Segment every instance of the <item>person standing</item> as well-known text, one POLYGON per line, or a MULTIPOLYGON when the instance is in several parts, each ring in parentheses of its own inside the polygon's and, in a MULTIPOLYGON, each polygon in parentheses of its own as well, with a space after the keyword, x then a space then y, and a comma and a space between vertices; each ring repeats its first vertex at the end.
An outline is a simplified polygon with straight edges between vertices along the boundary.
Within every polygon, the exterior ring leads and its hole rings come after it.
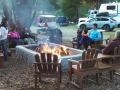
POLYGON ((4 57, 4 61, 7 61, 8 59, 8 53, 7 49, 8 51, 7 44, 7 40, 8 30, 6 26, 6 24, 3 20, 1 23, 0 32, 1 32, 0 37, 0 42, 2 49, 4 57))
POLYGON ((97 24, 93 24, 93 30, 91 30, 88 34, 88 38, 87 42, 88 44, 88 48, 91 48, 91 44, 92 44, 96 43, 93 41, 97 40, 101 40, 101 36, 100 32, 97 28, 97 24))

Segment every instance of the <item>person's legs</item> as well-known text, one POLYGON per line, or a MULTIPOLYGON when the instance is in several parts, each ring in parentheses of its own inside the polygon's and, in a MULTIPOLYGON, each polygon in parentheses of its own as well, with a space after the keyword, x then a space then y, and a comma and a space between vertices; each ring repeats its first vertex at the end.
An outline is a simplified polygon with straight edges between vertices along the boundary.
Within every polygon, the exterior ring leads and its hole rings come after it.
POLYGON ((77 48, 78 50, 81 46, 80 42, 78 40, 77 42, 77 48))
POLYGON ((17 39, 13 39, 13 40, 15 44, 16 46, 17 44, 17 39))
POLYGON ((8 51, 7 44, 7 39, 3 40, 1 40, 1 44, 4 56, 4 61, 7 61, 8 57, 8 53, 7 49, 8 51))
POLYGON ((88 36, 87 41, 88 46, 91 46, 91 40, 88 36))
POLYGON ((92 44, 96 43, 88 37, 87 40, 87 44, 89 48, 90 46, 91 48, 92 44))
POLYGON ((17 45, 21 44, 20 43, 20 39, 18 37, 17 41, 17 45))
POLYGON ((31 43, 31 44, 35 44, 36 43, 32 38, 28 38, 31 43))
POLYGON ((20 39, 14 39, 15 45, 19 45, 20 43, 20 39))
POLYGON ((31 43, 28 38, 24 38, 24 42, 28 44, 32 44, 31 43))
POLYGON ((22 39, 20 39, 20 45, 24 45, 24 40, 22 39))
POLYGON ((83 47, 86 51, 88 47, 87 42, 83 44, 83 47))

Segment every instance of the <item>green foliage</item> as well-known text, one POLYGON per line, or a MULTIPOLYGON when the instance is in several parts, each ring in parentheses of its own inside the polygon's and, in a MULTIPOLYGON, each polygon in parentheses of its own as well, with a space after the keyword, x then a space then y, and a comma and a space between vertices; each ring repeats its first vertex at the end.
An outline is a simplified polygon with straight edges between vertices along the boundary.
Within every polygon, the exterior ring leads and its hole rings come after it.
POLYGON ((57 4, 61 9, 63 1, 63 0, 57 0, 57 4))
POLYGON ((64 14, 64 15, 68 16, 69 19, 76 18, 78 17, 78 11, 79 5, 81 0, 63 0, 62 6, 62 10, 64 14))
POLYGON ((54 6, 56 8, 54 9, 59 9, 60 8, 58 4, 57 5, 57 0, 50 0, 50 4, 54 6))
POLYGON ((61 9, 57 10, 56 9, 55 15, 58 16, 62 16, 63 14, 61 10, 61 9))
POLYGON ((117 0, 117 2, 120 2, 120 0, 117 0))
POLYGON ((79 14, 81 17, 85 17, 86 14, 88 14, 88 9, 89 11, 90 7, 88 4, 85 4, 81 5, 79 10, 79 14))

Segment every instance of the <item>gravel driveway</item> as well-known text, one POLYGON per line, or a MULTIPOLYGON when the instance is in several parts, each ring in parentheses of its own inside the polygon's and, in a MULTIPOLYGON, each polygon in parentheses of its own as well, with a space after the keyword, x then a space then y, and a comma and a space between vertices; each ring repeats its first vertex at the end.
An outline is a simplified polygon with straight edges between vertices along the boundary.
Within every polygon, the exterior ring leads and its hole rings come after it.
MULTIPOLYGON (((72 38, 77 36, 77 29, 75 30, 72 29, 74 28, 68 28, 67 26, 63 26, 58 28, 62 31, 63 35, 63 40, 72 40, 72 38)), ((36 26, 31 26, 31 30, 33 33, 37 33, 37 29, 41 28, 36 26)), ((39 35, 36 37, 40 38, 43 35, 37 34, 39 35)), ((110 36, 103 36, 103 38, 108 38, 110 36)), ((43 36, 43 37, 47 37, 48 36, 44 35, 43 36)), ((76 25, 76 27, 77 27, 77 26, 76 25)))
MULTIPOLYGON (((58 28, 62 31, 63 35, 63 39, 66 40, 64 39, 68 40, 71 40, 73 38, 71 37, 76 37, 77 31, 78 30, 68 29, 65 25, 64 27, 60 27, 58 28)), ((37 29, 39 29, 39 27, 35 26, 31 26, 31 30, 33 33, 37 33, 37 29)), ((38 37, 40 36, 39 34, 38 37)))

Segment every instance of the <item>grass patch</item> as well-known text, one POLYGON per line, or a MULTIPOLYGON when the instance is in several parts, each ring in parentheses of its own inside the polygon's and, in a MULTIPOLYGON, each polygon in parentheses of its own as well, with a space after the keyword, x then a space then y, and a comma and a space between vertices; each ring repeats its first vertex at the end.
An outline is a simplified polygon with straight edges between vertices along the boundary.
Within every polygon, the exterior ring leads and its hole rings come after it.
POLYGON ((116 31, 119 30, 120 30, 120 28, 115 28, 114 31, 104 32, 103 31, 103 35, 112 36, 114 36, 116 31))
POLYGON ((77 25, 78 24, 74 25, 71 25, 65 26, 58 26, 58 29, 60 27, 62 29, 63 28, 72 29, 77 31, 78 30, 77 25))

